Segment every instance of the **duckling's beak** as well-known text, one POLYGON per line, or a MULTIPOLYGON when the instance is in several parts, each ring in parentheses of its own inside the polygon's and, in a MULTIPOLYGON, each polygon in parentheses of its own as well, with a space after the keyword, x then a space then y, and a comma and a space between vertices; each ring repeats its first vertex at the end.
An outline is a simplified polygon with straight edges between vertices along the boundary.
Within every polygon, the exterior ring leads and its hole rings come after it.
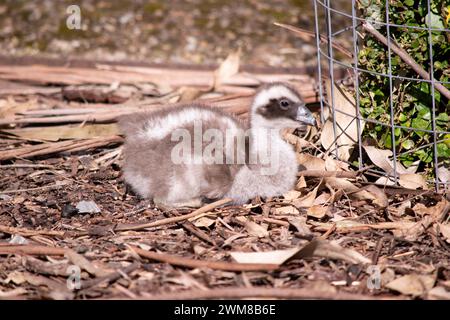
POLYGON ((316 121, 312 114, 309 110, 304 104, 300 104, 297 109, 296 120, 302 123, 307 125, 316 126, 316 121))

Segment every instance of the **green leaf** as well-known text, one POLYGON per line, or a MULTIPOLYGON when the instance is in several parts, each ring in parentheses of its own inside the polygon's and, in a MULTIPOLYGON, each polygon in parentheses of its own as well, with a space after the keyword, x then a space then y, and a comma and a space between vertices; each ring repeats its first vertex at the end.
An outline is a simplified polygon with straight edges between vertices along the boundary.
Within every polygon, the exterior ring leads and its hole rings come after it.
POLYGON ((444 126, 446 124, 448 124, 449 120, 449 115, 446 113, 441 113, 436 117, 436 121, 443 122, 444 126))
MULTIPOLYGON (((427 121, 420 118, 417 118, 413 119, 411 124, 412 128, 420 129, 425 130, 430 130, 431 126, 430 125, 430 121, 427 121)), ((414 132, 420 136, 422 136, 426 133, 421 131, 420 131, 416 131, 414 132)))
POLYGON ((402 142, 402 147, 407 150, 408 150, 414 147, 414 142, 410 139, 406 140, 402 142))
POLYGON ((446 158, 450 158, 450 150, 446 144, 444 143, 440 143, 438 144, 437 145, 437 151, 438 157, 446 158))
POLYGON ((431 153, 426 152, 426 151, 422 149, 417 151, 416 150, 415 154, 420 160, 426 163, 428 163, 432 161, 433 159, 431 153))
POLYGON ((440 15, 437 14, 433 12, 431 12, 428 14, 426 15, 425 20, 427 26, 433 28, 440 29, 444 29, 444 25, 440 15), (430 19, 430 15, 431 13, 431 22, 430 19))

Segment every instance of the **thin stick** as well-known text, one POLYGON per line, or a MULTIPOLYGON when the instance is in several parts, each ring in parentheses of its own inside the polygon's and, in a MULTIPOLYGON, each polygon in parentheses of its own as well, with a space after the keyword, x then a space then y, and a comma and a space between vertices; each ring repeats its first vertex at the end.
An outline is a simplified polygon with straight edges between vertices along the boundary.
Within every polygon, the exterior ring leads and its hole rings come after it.
MULTIPOLYGON (((281 27, 290 31, 291 31, 298 36, 300 36, 300 35, 314 38, 315 36, 315 32, 303 29, 293 26, 281 23, 275 22, 274 25, 281 27)), ((339 51, 345 55, 350 58, 352 58, 352 53, 349 51, 342 45, 333 41, 332 46, 339 51)), ((321 34, 320 36, 320 40, 323 44, 328 42, 328 40, 326 36, 321 34)))
POLYGON ((181 226, 196 236, 200 239, 205 241, 214 246, 216 245, 215 241, 206 233, 201 230, 189 221, 184 221, 186 222, 181 223, 181 226))
POLYGON ((140 263, 136 262, 118 271, 112 272, 106 275, 94 278, 95 279, 83 280, 81 283, 81 288, 80 290, 86 289, 100 284, 104 282, 106 282, 110 283, 116 281, 121 278, 123 274, 128 274, 137 269, 140 267, 140 263))
POLYGON ((232 271, 269 271, 278 269, 279 266, 275 264, 259 264, 243 263, 239 263, 216 261, 212 261, 198 260, 161 253, 154 252, 141 249, 133 246, 129 246, 132 250, 136 252, 139 256, 149 259, 158 261, 168 263, 172 265, 185 267, 192 268, 208 268, 217 270, 232 271))
POLYGON ((321 291, 312 289, 298 288, 267 288, 255 287, 251 288, 237 287, 232 287, 230 288, 222 288, 210 290, 191 290, 173 293, 169 293, 157 295, 153 295, 142 297, 142 299, 163 300, 182 300, 205 299, 231 299, 254 298, 267 298, 290 299, 324 299, 347 300, 362 300, 375 299, 372 297, 364 295, 341 292, 335 293, 327 291, 321 291))
POLYGON ((30 188, 22 189, 10 190, 0 191, 0 194, 11 194, 25 192, 36 191, 50 189, 56 189, 62 186, 64 186, 68 184, 69 183, 63 183, 59 182, 51 185, 47 185, 39 187, 30 188))
POLYGON ((55 167, 50 165, 38 164, 7 164, 5 165, 0 165, 0 169, 20 168, 39 168, 54 169, 55 167))
POLYGON ((172 223, 183 221, 212 210, 219 206, 224 205, 232 201, 232 199, 226 198, 209 204, 196 210, 191 213, 185 215, 168 218, 163 219, 153 222, 135 225, 118 225, 115 229, 116 232, 119 231, 140 230, 159 226, 172 223))
POLYGON ((330 234, 334 231, 336 230, 336 223, 333 223, 331 227, 322 235, 321 234, 320 238, 325 240, 326 239, 327 239, 330 234))
POLYGON ((305 170, 303 171, 299 171, 297 175, 299 176, 310 177, 328 177, 349 178, 353 178, 353 179, 357 177, 357 173, 355 172, 339 171, 332 171, 312 170, 305 170))
POLYGON ((29 229, 12 227, 0 225, 0 232, 1 232, 9 234, 18 234, 24 236, 29 236, 42 235, 53 236, 62 237, 64 236, 64 232, 60 231, 50 230, 31 230, 29 229))
POLYGON ((66 249, 62 248, 44 246, 24 245, 9 245, 5 246, 0 246, 0 255, 18 254, 21 255, 51 255, 62 256, 66 253, 66 249))
MULTIPOLYGON (((372 24, 366 21, 362 25, 364 29, 371 34, 386 46, 388 45, 388 41, 390 41, 391 49, 395 53, 406 63, 417 73, 425 80, 431 80, 429 73, 420 66, 403 48, 399 47, 393 39, 388 39, 377 30, 376 30, 372 24)), ((435 81, 434 86, 436 89, 448 99, 450 100, 450 91, 440 83, 433 79, 435 81)))

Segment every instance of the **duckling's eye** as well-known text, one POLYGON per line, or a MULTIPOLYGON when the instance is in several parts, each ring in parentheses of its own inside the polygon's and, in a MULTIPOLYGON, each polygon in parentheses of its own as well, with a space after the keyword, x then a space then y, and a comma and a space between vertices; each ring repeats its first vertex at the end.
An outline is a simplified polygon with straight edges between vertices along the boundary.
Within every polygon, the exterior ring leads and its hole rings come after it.
POLYGON ((290 102, 287 100, 284 99, 280 101, 280 107, 283 109, 288 109, 290 105, 290 102))

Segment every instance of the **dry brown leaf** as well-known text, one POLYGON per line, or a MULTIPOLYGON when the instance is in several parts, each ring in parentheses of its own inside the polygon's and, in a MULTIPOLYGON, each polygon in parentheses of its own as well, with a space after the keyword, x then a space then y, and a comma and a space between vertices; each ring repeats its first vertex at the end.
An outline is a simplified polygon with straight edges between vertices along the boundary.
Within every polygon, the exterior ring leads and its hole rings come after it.
MULTIPOLYGON (((322 130, 322 132, 320 140, 323 147, 327 150, 338 150, 338 159, 347 160, 350 158, 350 151, 358 140, 357 120, 355 119, 356 113, 354 98, 349 94, 343 91, 343 89, 330 82, 327 82, 327 96, 331 104, 333 100, 331 89, 333 85, 334 99, 334 109, 336 128, 336 136, 334 129, 334 123, 331 117, 327 119, 322 130)), ((364 127, 364 122, 361 122, 360 130, 362 131, 364 127)))
POLYGON ((390 282, 386 286, 386 288, 399 292, 406 295, 416 296, 420 296, 426 293, 433 288, 436 279, 436 275, 427 275, 409 274, 398 278, 390 282))
POLYGON ((373 204, 374 204, 381 208, 386 208, 389 204, 388 198, 387 197, 385 193, 381 189, 374 185, 369 185, 365 187, 364 186, 363 190, 351 194, 351 197, 360 200, 371 200, 373 204))
MULTIPOLYGON (((397 235, 399 235, 409 241, 416 241, 420 235, 421 235, 430 227, 433 222, 433 221, 432 217, 427 215, 419 221, 415 223, 414 224, 413 226, 406 229, 399 229, 397 233, 397 235)), ((395 232, 394 235, 396 234, 395 232)))
POLYGON ((215 223, 215 220, 211 219, 207 217, 201 217, 193 222, 193 224, 197 227, 209 227, 215 223))
POLYGON ((305 196, 299 199, 294 200, 293 203, 295 207, 306 207, 304 208, 311 207, 314 203, 314 199, 315 201, 317 193, 319 186, 319 185, 316 187, 310 192, 305 196))
MULTIPOLYGON (((372 162, 378 167, 384 170, 387 174, 392 175, 394 174, 394 161, 390 159, 393 155, 392 150, 384 150, 371 146, 363 146, 364 149, 372 162)), ((402 164, 397 161, 396 164, 396 172, 399 174, 412 174, 417 170, 417 166, 411 166, 406 169, 402 164)))
POLYGON ((81 255, 72 250, 67 249, 66 252, 65 256, 74 264, 91 274, 100 277, 109 274, 109 272, 101 269, 96 266, 93 264, 91 262, 81 255))
POLYGON ((413 190, 420 188, 425 189, 423 190, 428 189, 427 183, 423 175, 413 173, 411 174, 401 174, 399 177, 399 181, 398 181, 401 186, 410 189, 415 189, 413 190))
POLYGON ((450 170, 447 168, 443 166, 439 166, 437 172, 437 176, 438 180, 442 182, 442 183, 446 183, 450 181, 450 170))
POLYGON ((289 191, 283 195, 284 200, 291 201, 297 199, 301 196, 301 192, 294 190, 290 190, 292 191, 289 191))
POLYGON ((230 252, 231 257, 238 263, 269 264, 281 265, 294 255, 299 252, 300 248, 291 248, 293 249, 282 250, 278 250, 263 252, 230 252))
POLYGON ((390 213, 398 217, 404 216, 406 209, 411 208, 411 201, 409 201, 409 200, 402 203, 401 204, 401 205, 396 208, 390 207, 388 209, 390 213))
POLYGON ((307 187, 307 186, 304 176, 301 176, 299 179, 297 184, 295 188, 298 190, 302 189, 307 187))
POLYGON ((324 171, 325 169, 325 161, 319 158, 306 153, 299 153, 301 154, 297 154, 297 161, 300 165, 304 166, 306 170, 317 170, 324 171))
POLYGON ((25 102, 16 102, 12 97, 8 97, 8 99, 1 99, 0 102, 0 119, 2 119, 13 118, 15 114, 39 108, 39 104, 36 98, 33 98, 25 102))
POLYGON ((366 264, 371 263, 371 260, 365 257, 354 250, 341 247, 337 243, 316 239, 309 242, 302 247, 298 247, 284 250, 277 250, 266 252, 231 252, 230 254, 238 263, 267 263, 279 265, 293 259, 301 259, 314 256, 347 261, 351 263, 357 263, 366 264))
POLYGON ((239 72, 240 60, 241 50, 239 49, 235 52, 231 52, 227 57, 221 64, 218 69, 214 73, 214 82, 213 87, 216 91, 220 86, 226 82, 233 76, 239 72))
POLYGON ((269 235, 269 232, 267 231, 267 227, 268 226, 264 227, 254 222, 249 220, 244 217, 241 216, 236 218, 238 220, 242 222, 243 223, 246 230, 251 236, 255 236, 259 238, 265 237, 269 235))
POLYGON ((318 240, 317 246, 315 250, 313 255, 315 256, 333 259, 342 260, 352 263, 356 263, 367 264, 371 263, 371 259, 365 257, 356 251, 352 249, 343 248, 338 244, 334 241, 318 240))
POLYGON ((450 243, 450 225, 448 224, 444 224, 440 223, 439 226, 439 228, 440 232, 445 239, 447 243, 450 243))
POLYGON ((23 128, 19 129, 3 130, 4 131, 22 138, 30 139, 54 141, 69 139, 84 139, 108 136, 113 136, 119 134, 119 130, 116 124, 85 124, 84 126, 74 125, 52 126, 33 128, 23 128))
POLYGON ((310 229, 306 223, 306 217, 294 216, 292 217, 288 217, 288 222, 292 225, 297 229, 298 233, 304 236, 308 236, 312 234, 311 230, 310 229))
POLYGON ((438 221, 450 210, 450 202, 444 198, 434 206, 428 207, 421 203, 417 203, 413 208, 414 212, 422 216, 429 215, 435 220, 438 221))
POLYGON ((31 256, 27 256, 22 258, 22 263, 29 272, 38 273, 44 275, 61 276, 66 277, 67 273, 68 263, 59 263, 45 262, 39 259, 37 259, 31 256))
POLYGON ((15 271, 8 275, 8 277, 5 281, 7 283, 11 281, 19 285, 24 284, 22 283, 27 282, 35 286, 45 286, 50 290, 46 295, 51 298, 56 300, 60 300, 73 299, 74 293, 70 291, 67 287, 65 283, 63 284, 43 276, 38 276, 31 274, 27 272, 21 272, 15 271))
POLYGON ((329 185, 333 188, 338 190, 342 190, 346 192, 355 192, 359 190, 359 188, 345 178, 327 177, 325 179, 325 183, 329 185))
POLYGON ((327 156, 325 159, 325 170, 330 171, 349 171, 349 166, 347 163, 337 160, 330 158, 332 157, 327 156))
POLYGON ((4 291, 0 290, 0 299, 2 299, 13 298, 18 296, 25 295, 27 292, 27 290, 23 288, 17 288, 8 291, 4 291))
POLYGON ((287 215, 297 215, 299 214, 299 210, 293 206, 283 206, 285 207, 281 207, 275 208, 273 209, 274 213, 280 215, 286 214, 287 215))
POLYGON ((439 285, 439 287, 435 287, 431 289, 428 293, 428 299, 437 300, 450 300, 450 291, 447 291, 444 287, 440 287, 439 285))
POLYGON ((314 201, 313 205, 322 205, 331 201, 332 199, 332 197, 329 193, 325 192, 321 192, 321 193, 314 201))
POLYGON ((178 102, 183 103, 191 102, 197 99, 203 95, 206 91, 201 90, 197 88, 191 87, 182 87, 177 90, 180 92, 180 97, 178 101, 178 102))
POLYGON ((328 213, 329 209, 330 208, 319 205, 314 205, 307 209, 307 215, 310 216, 320 219, 324 217, 328 213))
POLYGON ((395 184, 395 180, 393 178, 383 177, 385 176, 378 178, 375 182, 375 184, 386 186, 394 186, 395 184))

